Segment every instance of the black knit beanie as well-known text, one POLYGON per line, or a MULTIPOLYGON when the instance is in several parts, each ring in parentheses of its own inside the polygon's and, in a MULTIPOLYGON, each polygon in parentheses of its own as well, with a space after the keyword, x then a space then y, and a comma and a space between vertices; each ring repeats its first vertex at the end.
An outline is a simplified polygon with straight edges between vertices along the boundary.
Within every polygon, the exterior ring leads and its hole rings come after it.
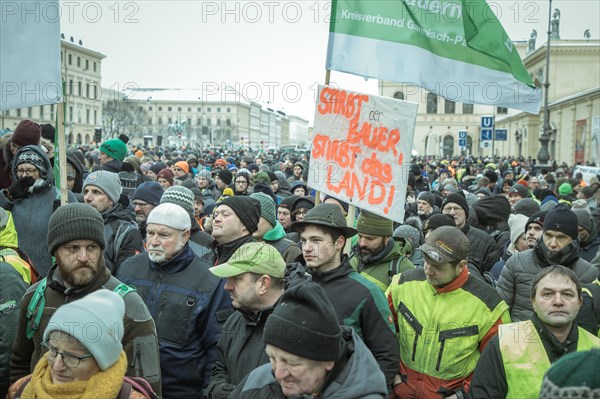
POLYGON ((228 170, 226 169, 222 169, 224 170, 219 170, 217 173, 218 177, 226 184, 228 185, 232 183, 233 177, 232 173, 228 170))
POLYGON ((464 209, 465 213, 468 218, 469 212, 469 207, 466 199, 464 195, 460 190, 459 192, 453 193, 447 196, 445 199, 442 204, 442 209, 449 203, 455 203, 464 209))
POLYGON ((51 215, 48 225, 47 245, 49 253, 53 256, 57 247, 65 243, 76 240, 91 240, 97 242, 103 250, 105 248, 104 225, 102 217, 98 211, 90 205, 82 203, 70 203, 60 207, 51 215))
POLYGON ((527 222, 525 227, 525 231, 527 231, 529 226, 531 223, 535 223, 543 227, 544 225, 544 220, 548 212, 549 211, 540 211, 530 216, 527 222))
POLYGON ((568 208, 568 206, 564 204, 560 204, 552 209, 546 216, 544 220, 543 231, 545 232, 550 230, 561 232, 569 236, 574 240, 578 240, 578 220, 576 214, 568 208))
POLYGON ((224 205, 229 206, 238 217, 242 223, 248 230, 250 234, 254 233, 258 229, 258 225, 260 218, 261 210, 259 201, 253 198, 246 196, 230 196, 221 201, 217 206, 218 207, 224 205))
POLYGON ((334 361, 338 359, 341 353, 342 343, 342 334, 334 308, 324 291, 317 283, 308 282, 291 287, 282 294, 280 301, 266 322, 263 334, 263 341, 285 351, 304 358, 319 361, 334 361))

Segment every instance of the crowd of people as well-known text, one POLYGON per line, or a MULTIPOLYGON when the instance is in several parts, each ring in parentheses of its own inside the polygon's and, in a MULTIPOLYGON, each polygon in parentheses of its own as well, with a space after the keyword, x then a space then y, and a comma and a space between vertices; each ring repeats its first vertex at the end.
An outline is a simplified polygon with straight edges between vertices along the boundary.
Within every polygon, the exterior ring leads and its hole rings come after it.
POLYGON ((310 152, 261 152, 133 146, 124 134, 95 145, 69 148, 62 171, 67 177, 67 204, 54 179, 53 127, 26 120, 0 139, 0 316, 3 332, 0 342, 0 397, 17 398, 341 398, 477 398, 600 397, 600 222, 600 177, 586 181, 567 164, 538 167, 533 160, 508 157, 486 159, 421 157, 411 159, 402 224, 367 210, 351 211, 349 203, 313 190, 309 184, 310 152))

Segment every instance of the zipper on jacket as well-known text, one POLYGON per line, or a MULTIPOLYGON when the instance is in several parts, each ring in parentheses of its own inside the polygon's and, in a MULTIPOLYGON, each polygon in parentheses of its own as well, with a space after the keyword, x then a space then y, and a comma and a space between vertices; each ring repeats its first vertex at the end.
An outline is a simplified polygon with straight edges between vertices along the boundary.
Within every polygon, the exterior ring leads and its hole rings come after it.
POLYGON ((135 368, 136 376, 143 377, 144 377, 143 370, 143 364, 141 356, 141 344, 137 342, 135 349, 135 353, 134 358, 131 364, 131 367, 135 366, 135 368))
POLYGON ((436 365, 436 371, 439 371, 440 369, 441 361, 445 343, 445 339, 443 340, 441 340, 440 347, 440 348, 436 365))
POLYGON ((423 327, 412 313, 403 302, 400 302, 399 307, 399 311, 408 324, 412 327, 415 332, 415 336, 413 346, 412 361, 415 361, 417 345, 419 337, 422 333, 423 327))
POLYGON ((159 320, 165 305, 167 300, 167 296, 165 293, 162 297, 162 300, 158 310, 157 314, 156 323, 159 320))

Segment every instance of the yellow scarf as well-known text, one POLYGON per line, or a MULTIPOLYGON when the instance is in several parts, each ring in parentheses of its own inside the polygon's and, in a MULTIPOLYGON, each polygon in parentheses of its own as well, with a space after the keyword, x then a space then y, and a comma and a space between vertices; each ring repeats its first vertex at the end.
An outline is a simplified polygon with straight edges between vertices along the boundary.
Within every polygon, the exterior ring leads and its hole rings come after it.
POLYGON ((43 356, 34 369, 31 380, 26 387, 21 397, 25 399, 96 399, 100 398, 107 399, 112 399, 116 398, 122 385, 127 366, 127 359, 124 351, 122 351, 118 362, 104 371, 100 371, 85 381, 75 381, 63 384, 53 384, 50 369, 47 359, 43 356))

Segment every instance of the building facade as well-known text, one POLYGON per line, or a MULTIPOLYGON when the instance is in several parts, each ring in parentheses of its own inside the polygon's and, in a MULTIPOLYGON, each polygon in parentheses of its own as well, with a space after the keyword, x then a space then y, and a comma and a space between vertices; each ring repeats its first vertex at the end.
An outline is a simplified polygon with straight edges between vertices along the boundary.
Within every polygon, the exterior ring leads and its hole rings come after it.
MULTIPOLYGON (((530 114, 510 109, 485 105, 455 103, 413 85, 379 81, 379 95, 412 101, 419 104, 413 147, 419 155, 452 156, 467 155, 488 157, 493 153, 500 156, 518 156, 536 158, 540 148, 539 137, 543 123, 543 104, 539 114, 530 114), (481 141, 481 119, 485 116, 494 116, 495 129, 507 129, 507 141, 481 141), (467 142, 466 148, 459 147, 460 131, 466 132, 467 142)), ((600 40, 562 40, 551 40, 549 100, 550 122, 553 131, 550 135, 549 150, 551 159, 558 162, 577 163, 598 162, 600 150, 600 40)), ((528 53, 528 42, 514 42, 521 56, 525 66, 536 83, 542 85, 545 80, 545 70, 546 44, 528 53)))
MULTIPOLYGON (((67 144, 89 144, 93 139, 95 128, 101 124, 102 118, 102 98, 101 81, 102 61, 106 56, 93 50, 84 47, 80 39, 77 44, 72 36, 68 41, 62 37, 61 44, 61 68, 64 85, 65 111, 65 131, 67 144)), ((14 130, 20 121, 24 119, 30 119, 41 124, 49 123, 55 126, 58 109, 58 104, 46 105, 5 111, 0 114, 0 127, 1 131, 14 130)))

